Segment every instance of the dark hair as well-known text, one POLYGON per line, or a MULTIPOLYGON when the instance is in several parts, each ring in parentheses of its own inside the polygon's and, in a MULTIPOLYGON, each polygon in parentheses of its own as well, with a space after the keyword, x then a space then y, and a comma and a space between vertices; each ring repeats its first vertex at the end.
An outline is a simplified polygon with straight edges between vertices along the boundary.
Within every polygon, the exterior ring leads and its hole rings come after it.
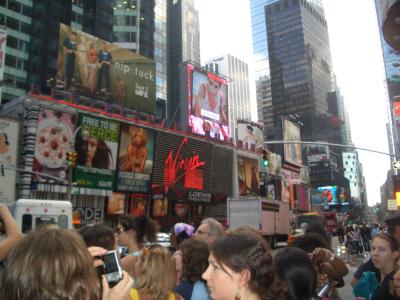
POLYGON ((124 216, 119 217, 118 221, 123 227, 126 230, 132 229, 136 232, 137 242, 139 243, 143 243, 145 237, 148 242, 156 242, 156 227, 153 221, 149 220, 147 217, 143 216, 137 217, 139 216, 126 215, 122 215, 124 216))
MULTIPOLYGON (((98 168, 105 169, 109 169, 111 165, 111 160, 112 154, 110 149, 105 142, 101 139, 97 139, 97 146, 95 154, 92 161, 92 166, 98 168)), ((81 137, 77 137, 75 147, 77 154, 77 165, 85 165, 86 159, 87 159, 87 155, 88 141, 84 141, 81 137)))
POLYGON ((7 259, 7 264, 2 277, 2 285, 0 295, 0 299, 17 299, 21 300, 36 299, 55 299, 96 300, 101 299, 101 290, 100 283, 97 278, 92 258, 82 238, 75 232, 69 230, 59 229, 52 227, 46 227, 30 233, 14 246, 7 259))
POLYGON ((318 222, 313 223, 309 224, 309 226, 306 230, 305 233, 314 233, 319 235, 328 242, 329 245, 330 243, 330 242, 327 231, 324 225, 318 222))
POLYGON ((258 239, 251 235, 244 233, 231 233, 217 240, 211 245, 211 251, 216 261, 225 272, 224 267, 225 266, 238 273, 244 270, 250 271, 250 279, 248 283, 248 288, 262 299, 279 299, 284 293, 284 289, 282 283, 275 276, 272 257, 265 247, 258 239))
POLYGON ((72 33, 71 31, 71 35, 73 35, 77 36, 77 33, 73 31, 72 33))
POLYGON ((390 246, 392 252, 397 251, 399 250, 399 246, 397 241, 394 236, 390 234, 385 232, 380 232, 382 233, 379 233, 372 238, 372 241, 377 238, 379 238, 388 242, 390 246))
POLYGON ((253 133, 254 130, 252 126, 248 125, 247 126, 246 125, 247 129, 251 130, 253 133))
POLYGON ((295 238, 290 242, 289 246, 293 247, 297 247, 308 253, 312 253, 316 248, 321 248, 330 249, 328 242, 319 235, 315 233, 306 233, 306 234, 299 236, 295 238))
POLYGON ((316 288, 316 283, 317 277, 312 260, 310 258, 306 252, 296 247, 286 247, 276 254, 275 259, 275 263, 276 273, 286 286, 287 290, 287 296, 286 300, 308 300, 314 295, 316 288))
POLYGON ((0 133, 0 134, 4 135, 5 139, 5 144, 8 145, 9 145, 8 137, 6 133, 2 132, 4 133, 0 133))
POLYGON ((101 247, 108 250, 114 250, 115 244, 115 232, 111 227, 104 225, 98 224, 93 225, 88 225, 84 227, 79 229, 78 232, 82 237, 88 247, 95 246, 101 247))
POLYGON ((183 241, 180 245, 180 249, 182 253, 182 279, 194 283, 197 281, 202 279, 202 274, 204 273, 208 266, 209 249, 207 244, 203 241, 190 239, 183 241))

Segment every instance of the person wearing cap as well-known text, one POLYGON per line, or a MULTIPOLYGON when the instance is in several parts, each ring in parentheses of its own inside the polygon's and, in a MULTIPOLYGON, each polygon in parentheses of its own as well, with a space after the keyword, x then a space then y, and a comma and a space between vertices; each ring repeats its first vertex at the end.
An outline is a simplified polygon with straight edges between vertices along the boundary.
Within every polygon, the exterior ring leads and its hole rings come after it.
MULTIPOLYGON (((392 235, 394 237, 398 244, 400 244, 400 211, 397 212, 392 214, 388 216, 385 220, 388 230, 387 228, 388 233, 392 235)), ((357 283, 363 274, 365 272, 369 272, 367 271, 373 272, 379 275, 379 270, 375 268, 375 267, 372 262, 372 261, 371 257, 367 262, 363 263, 356 271, 353 276, 353 278, 350 284, 354 287, 357 283)))

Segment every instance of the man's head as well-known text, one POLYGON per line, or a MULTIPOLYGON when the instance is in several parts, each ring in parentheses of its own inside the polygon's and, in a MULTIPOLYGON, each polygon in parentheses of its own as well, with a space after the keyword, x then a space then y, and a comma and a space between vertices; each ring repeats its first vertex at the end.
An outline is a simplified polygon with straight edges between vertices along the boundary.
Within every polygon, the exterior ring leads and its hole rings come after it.
POLYGON ((71 39, 69 40, 75 41, 77 37, 77 33, 75 32, 73 32, 71 33, 69 38, 71 39))
POLYGON ((385 223, 387 224, 389 233, 394 236, 398 243, 400 244, 400 212, 397 212, 390 215, 385 219, 385 223))
POLYGON ((207 244, 211 244, 213 242, 217 239, 221 238, 223 234, 223 228, 222 226, 216 219, 212 218, 207 218, 203 220, 195 233, 194 238, 197 240, 202 240, 206 242, 207 244))
POLYGON ((106 52, 107 48, 107 43, 105 42, 101 43, 103 44, 103 50, 105 50, 106 52))

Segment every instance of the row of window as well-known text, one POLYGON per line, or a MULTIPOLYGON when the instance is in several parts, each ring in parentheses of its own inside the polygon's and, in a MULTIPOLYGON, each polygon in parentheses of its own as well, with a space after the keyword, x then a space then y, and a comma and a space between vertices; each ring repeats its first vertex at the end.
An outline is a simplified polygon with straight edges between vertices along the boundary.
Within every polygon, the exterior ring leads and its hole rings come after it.
POLYGON ((7 43, 6 41, 7 46, 11 48, 16 49, 23 52, 28 52, 28 42, 24 41, 10 35, 8 35, 7 38, 7 43))
POLYGON ((19 58, 9 54, 6 54, 5 57, 5 65, 7 66, 21 70, 27 70, 27 61, 21 58, 19 58))
POLYGON ((32 15, 32 7, 25 5, 14 0, 0 0, 0 6, 8 8, 8 9, 17 13, 20 13, 26 16, 31 17, 32 15))
POLYGON ((31 25, 24 22, 21 22, 18 20, 9 16, 5 16, 4 14, 0 14, 0 25, 4 25, 9 28, 26 34, 30 34, 30 31, 31 25))

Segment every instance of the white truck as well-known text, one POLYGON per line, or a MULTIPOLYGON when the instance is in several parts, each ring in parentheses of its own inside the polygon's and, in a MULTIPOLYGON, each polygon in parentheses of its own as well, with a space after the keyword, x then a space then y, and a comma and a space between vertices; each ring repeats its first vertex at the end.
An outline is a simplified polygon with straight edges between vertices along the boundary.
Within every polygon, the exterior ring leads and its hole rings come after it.
POLYGON ((61 228, 68 229, 72 229, 72 205, 70 201, 47 200, 25 199, 21 199, 16 201, 11 210, 16 221, 19 225, 22 233, 26 233, 41 225, 50 224, 54 224, 61 228))
POLYGON ((286 242, 289 234, 290 234, 290 211, 289 204, 281 201, 267 200, 260 197, 241 197, 237 198, 228 198, 227 203, 227 220, 230 229, 234 229, 244 225, 248 225, 260 232, 263 237, 267 239, 273 248, 277 246, 277 242, 286 242))

